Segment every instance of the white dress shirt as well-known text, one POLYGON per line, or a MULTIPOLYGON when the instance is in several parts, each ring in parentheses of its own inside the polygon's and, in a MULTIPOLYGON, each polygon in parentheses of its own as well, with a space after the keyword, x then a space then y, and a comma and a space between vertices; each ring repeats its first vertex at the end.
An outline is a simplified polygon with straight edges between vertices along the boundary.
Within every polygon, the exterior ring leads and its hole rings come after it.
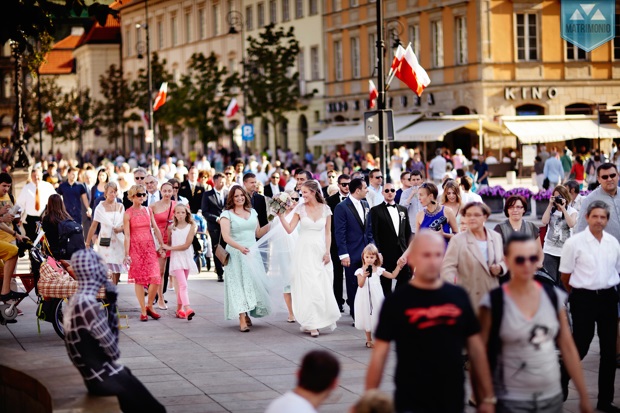
POLYGON ((397 235, 399 234, 400 226, 400 218, 398 212, 398 210, 395 203, 389 204, 386 200, 387 209, 393 224, 395 231, 397 235))
POLYGON ((607 289, 620 284, 620 244, 616 238, 604 231, 600 243, 587 227, 585 230, 570 237, 564 244, 559 269, 561 273, 571 274, 569 285, 574 288, 580 289, 595 290, 607 289))
POLYGON ((24 186, 15 203, 20 206, 22 210, 21 221, 25 222, 27 215, 38 217, 40 217, 47 206, 48 200, 51 195, 56 194, 56 192, 52 184, 44 181, 41 181, 38 186, 39 190, 39 201, 40 204, 38 212, 35 208, 35 197, 37 188, 33 182, 28 183, 24 186))
POLYGON ((293 392, 289 391, 271 402, 264 413, 287 413, 291 412, 300 413, 316 413, 316 410, 310 402, 304 398, 293 392))
POLYGON ((384 202, 383 189, 382 185, 377 189, 376 189, 372 186, 368 186, 369 194, 368 192, 367 198, 370 208, 379 205, 384 202))
POLYGON ((274 196, 280 193, 281 192, 278 185, 275 185, 271 183, 268 185, 271 187, 273 196, 274 196))

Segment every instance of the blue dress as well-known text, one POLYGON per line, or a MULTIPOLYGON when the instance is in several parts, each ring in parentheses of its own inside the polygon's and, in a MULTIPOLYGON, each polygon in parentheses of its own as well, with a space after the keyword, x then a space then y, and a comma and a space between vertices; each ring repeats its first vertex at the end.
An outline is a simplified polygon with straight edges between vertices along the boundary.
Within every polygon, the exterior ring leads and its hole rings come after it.
MULTIPOLYGON (((442 230, 446 233, 451 233, 451 228, 448 222, 447 218, 444 213, 444 207, 442 206, 433 213, 429 213, 427 209, 424 209, 424 217, 422 223, 421 221, 420 229, 427 228, 439 232, 442 230)), ((446 237, 446 243, 449 241, 446 237)))
MULTIPOLYGON (((225 292, 225 317, 229 320, 238 318, 240 314, 246 312, 255 317, 262 317, 270 314, 270 298, 266 286, 267 278, 263 262, 260 253, 255 251, 245 255, 237 249, 227 244, 226 249, 230 253, 229 263, 224 268, 225 292)), ((250 217, 246 219, 238 216, 229 210, 222 211, 221 217, 230 220, 230 237, 241 245, 249 248, 256 242, 255 231, 258 225, 257 211, 251 209, 250 217)))

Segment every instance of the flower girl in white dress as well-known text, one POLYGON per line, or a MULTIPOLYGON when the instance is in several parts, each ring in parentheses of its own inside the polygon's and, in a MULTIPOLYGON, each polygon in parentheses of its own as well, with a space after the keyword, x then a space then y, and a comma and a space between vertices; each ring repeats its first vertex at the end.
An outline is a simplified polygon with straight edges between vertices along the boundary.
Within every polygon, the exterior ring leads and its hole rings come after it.
POLYGON ((402 268, 400 263, 391 274, 381 267, 381 258, 375 244, 369 244, 364 249, 362 253, 362 267, 355 271, 358 282, 358 289, 355 298, 354 306, 355 312, 355 327, 359 330, 364 330, 366 334, 366 348, 373 348, 372 333, 375 329, 377 325, 384 296, 380 280, 380 275, 392 279, 396 278, 402 268))

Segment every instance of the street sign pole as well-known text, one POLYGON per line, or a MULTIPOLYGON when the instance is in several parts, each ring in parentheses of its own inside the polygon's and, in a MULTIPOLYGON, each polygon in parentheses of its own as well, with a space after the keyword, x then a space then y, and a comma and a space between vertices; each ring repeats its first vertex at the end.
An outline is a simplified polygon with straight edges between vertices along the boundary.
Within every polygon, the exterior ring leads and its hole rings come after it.
POLYGON ((376 0, 376 11, 377 41, 376 45, 377 49, 377 90, 378 88, 377 105, 379 114, 378 119, 379 140, 381 145, 381 168, 384 178, 384 183, 387 182, 388 166, 387 156, 388 148, 387 135, 384 129, 385 120, 383 114, 386 108, 386 96, 384 76, 384 51, 383 28, 383 0, 376 0))

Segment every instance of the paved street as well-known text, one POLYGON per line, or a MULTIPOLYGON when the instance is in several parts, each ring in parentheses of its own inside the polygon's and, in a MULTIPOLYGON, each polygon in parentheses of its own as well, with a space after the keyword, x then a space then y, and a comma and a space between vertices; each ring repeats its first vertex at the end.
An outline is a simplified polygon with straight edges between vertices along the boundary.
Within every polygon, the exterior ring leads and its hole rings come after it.
MULTIPOLYGON (((128 315, 129 328, 121 329, 122 362, 130 368, 171 412, 262 412, 271 400, 294 386, 296 370, 303 354, 312 349, 326 349, 336 354, 342 364, 340 385, 320 412, 346 412, 362 391, 370 350, 364 347, 364 333, 353 328, 350 316, 343 316, 334 332, 321 332, 319 339, 300 332, 297 325, 287 323, 285 312, 266 319, 256 319, 250 333, 240 333, 236 321, 223 321, 223 283, 217 283, 213 273, 204 272, 199 276, 190 279, 190 298, 197 315, 191 322, 174 318, 172 309, 159 312, 164 316, 158 321, 138 322, 139 313, 132 285, 119 284, 121 314, 128 315)), ((37 333, 34 300, 28 300, 20 306, 25 313, 16 324, 0 328, 0 346, 37 353, 49 357, 67 357, 63 343, 54 332, 51 323, 41 322, 41 334, 37 333)), ((591 397, 596 398, 596 371, 598 364, 598 346, 596 343, 584 364, 591 397)), ((393 389, 392 378, 395 359, 393 355, 389 360, 382 388, 390 393, 393 389)), ((576 401, 570 400, 565 404, 567 412, 578 412, 576 401)), ((174 307, 174 298, 169 293, 170 307, 174 307)), ((620 403, 620 390, 616 395, 616 403, 620 403)), ((620 376, 616 382, 620 388, 620 376)))

